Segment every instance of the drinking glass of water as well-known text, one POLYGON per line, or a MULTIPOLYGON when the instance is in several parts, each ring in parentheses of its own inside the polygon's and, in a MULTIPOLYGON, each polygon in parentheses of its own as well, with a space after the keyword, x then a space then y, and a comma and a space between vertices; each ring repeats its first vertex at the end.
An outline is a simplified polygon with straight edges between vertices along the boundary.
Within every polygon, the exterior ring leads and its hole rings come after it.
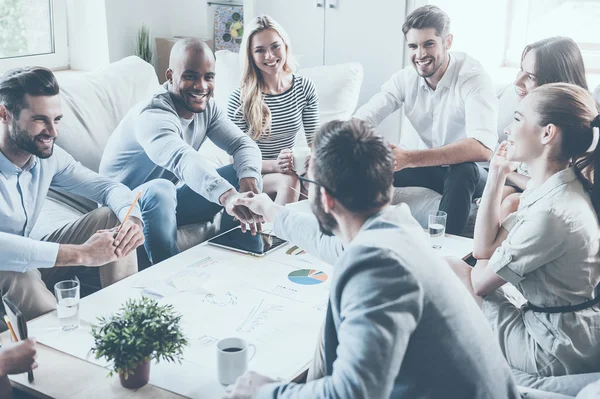
POLYGON ((445 234, 446 223, 447 217, 447 213, 442 211, 436 211, 434 212, 430 212, 429 215, 428 227, 430 239, 432 247, 438 249, 442 248, 445 234))
POLYGON ((64 331, 70 331, 79 328, 80 324, 79 313, 80 291, 80 285, 78 280, 65 280, 55 284, 54 288, 57 301, 57 310, 60 328, 64 331))

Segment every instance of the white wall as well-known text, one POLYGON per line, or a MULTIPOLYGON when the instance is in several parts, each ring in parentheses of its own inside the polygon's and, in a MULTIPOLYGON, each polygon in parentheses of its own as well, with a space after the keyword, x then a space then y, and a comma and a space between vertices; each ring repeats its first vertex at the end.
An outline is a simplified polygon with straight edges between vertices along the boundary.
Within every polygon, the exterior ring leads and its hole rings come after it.
POLYGON ((90 70, 135 54, 135 46, 138 29, 144 24, 150 29, 153 47, 155 37, 194 36, 205 38, 212 38, 213 20, 213 7, 208 7, 205 0, 115 0, 68 0, 69 42, 71 53, 71 69, 90 70))
POLYGON ((109 58, 111 63, 131 55, 135 54, 135 43, 138 29, 144 24, 149 27, 152 37, 158 36, 162 37, 171 35, 171 25, 169 17, 169 11, 168 2, 161 0, 105 0, 107 30, 108 36, 109 58))
POLYGON ((438 0, 429 2, 436 5, 449 15, 451 22, 451 32, 454 36, 452 50, 467 53, 482 63, 486 71, 492 71, 502 66, 504 55, 503 51, 506 44, 506 35, 500 33, 506 31, 508 4, 507 0, 438 0))
POLYGON ((109 64, 109 47, 108 40, 105 7, 105 0, 87 0, 84 2, 80 0, 67 0, 67 13, 68 35, 70 62, 70 68, 77 70, 91 70, 109 64))

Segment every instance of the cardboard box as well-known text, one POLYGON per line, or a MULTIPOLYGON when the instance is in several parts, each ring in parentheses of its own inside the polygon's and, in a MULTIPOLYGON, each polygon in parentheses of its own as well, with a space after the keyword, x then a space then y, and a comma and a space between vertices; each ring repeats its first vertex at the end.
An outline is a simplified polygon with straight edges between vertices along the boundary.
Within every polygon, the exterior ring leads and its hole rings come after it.
MULTIPOLYGON (((185 36, 176 36, 171 38, 155 38, 156 50, 156 70, 159 81, 162 85, 166 80, 165 73, 168 68, 169 64, 169 60, 170 54, 171 49, 176 42, 185 36)), ((210 48, 213 49, 213 39, 200 39, 209 45, 210 48)))

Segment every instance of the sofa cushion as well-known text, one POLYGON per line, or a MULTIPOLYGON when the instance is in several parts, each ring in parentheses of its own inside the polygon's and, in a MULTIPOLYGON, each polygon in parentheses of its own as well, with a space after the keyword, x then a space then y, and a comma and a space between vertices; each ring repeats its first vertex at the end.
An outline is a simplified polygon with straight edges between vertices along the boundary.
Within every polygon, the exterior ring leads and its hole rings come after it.
POLYGON ((92 170, 97 171, 104 148, 109 138, 121 120, 133 105, 149 97, 159 86, 154 67, 137 57, 132 56, 90 73, 57 72, 57 78, 60 86, 64 117, 60 127, 60 135, 56 141, 59 145, 85 166, 92 170))

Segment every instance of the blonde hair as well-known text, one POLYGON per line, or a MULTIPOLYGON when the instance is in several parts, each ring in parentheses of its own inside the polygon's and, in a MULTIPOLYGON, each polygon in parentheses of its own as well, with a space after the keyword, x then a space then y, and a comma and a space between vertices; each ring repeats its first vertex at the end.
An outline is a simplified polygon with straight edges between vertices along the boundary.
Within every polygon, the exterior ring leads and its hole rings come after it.
POLYGON ((289 38, 283 27, 269 16, 264 15, 255 18, 245 26, 245 34, 241 46, 240 54, 243 68, 240 97, 241 105, 235 112, 235 114, 241 112, 248 126, 248 134, 254 140, 258 140, 265 134, 269 134, 271 129, 271 113, 264 99, 263 91, 265 88, 261 73, 254 61, 251 47, 252 39, 255 34, 269 29, 275 31, 281 38, 285 46, 286 54, 286 61, 283 67, 283 71, 289 74, 293 72, 295 65, 292 58, 291 49, 289 38))

